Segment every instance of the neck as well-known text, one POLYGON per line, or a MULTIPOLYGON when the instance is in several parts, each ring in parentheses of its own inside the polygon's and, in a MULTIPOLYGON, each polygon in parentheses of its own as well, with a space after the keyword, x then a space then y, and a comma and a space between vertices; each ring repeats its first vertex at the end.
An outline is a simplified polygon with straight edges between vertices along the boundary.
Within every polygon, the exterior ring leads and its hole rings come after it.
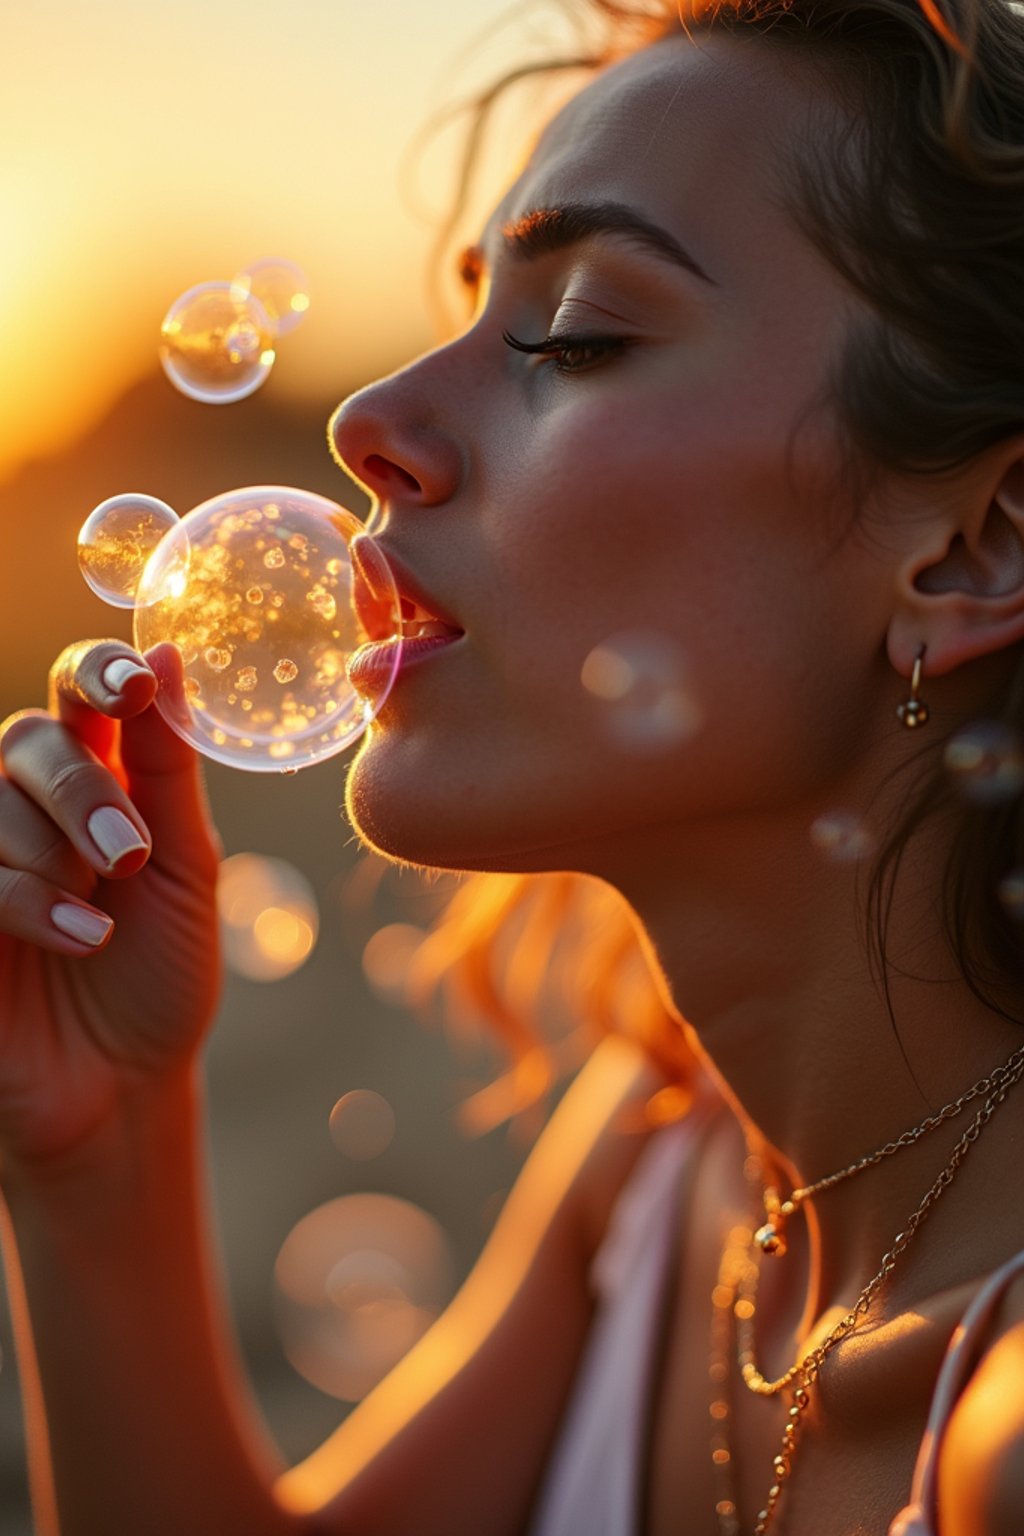
MULTIPOLYGON (((645 853, 615 879, 635 911, 671 1004, 783 1195, 837 1172, 904 1133, 959 1096, 1024 1044, 1024 1032, 973 996, 946 945, 931 893, 941 889, 942 829, 907 852, 888 924, 889 999, 874 972, 863 907, 868 866, 828 864, 807 843, 805 811, 789 825, 686 827, 674 858, 661 828, 657 859, 645 853), (671 882, 650 872, 668 869, 671 882)), ((893 1156, 810 1199, 792 1224, 789 1267, 809 1265, 807 1306, 813 1314, 854 1300, 942 1168, 985 1095, 956 1117, 893 1156)), ((1000 1173, 1020 1154, 1019 1113, 996 1110, 916 1240, 913 1273, 925 1292, 968 1280, 1024 1245, 1024 1196, 1000 1173)))

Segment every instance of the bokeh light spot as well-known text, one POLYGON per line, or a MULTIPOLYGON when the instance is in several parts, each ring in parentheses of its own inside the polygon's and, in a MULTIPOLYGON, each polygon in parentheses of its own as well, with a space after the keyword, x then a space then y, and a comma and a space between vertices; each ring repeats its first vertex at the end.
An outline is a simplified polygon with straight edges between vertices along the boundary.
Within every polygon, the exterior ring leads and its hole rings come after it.
POLYGON ((672 637, 653 631, 629 631, 610 636, 588 654, 580 674, 583 686, 603 707, 602 716, 609 740, 628 751, 643 752, 664 750, 695 737, 704 717, 689 685, 685 657, 672 637))
POLYGON ((279 980, 294 973, 312 953, 318 935, 319 917, 315 895, 307 879, 287 861, 243 852, 222 860, 218 879, 217 896, 226 963, 234 973, 250 980, 265 982, 279 980))
POLYGON ((415 1205, 395 1197, 376 1194, 357 1194, 330 1200, 304 1217, 292 1230, 281 1249, 275 1267, 277 1323, 285 1354, 297 1372, 321 1390, 343 1400, 357 1401, 376 1385, 428 1328, 450 1298, 454 1279, 448 1240, 437 1221, 415 1205))
POLYGON ((354 1160, 362 1161, 378 1157, 391 1145, 395 1132, 395 1114, 389 1102, 381 1095, 371 1090, 349 1091, 336 1102, 329 1117, 329 1129, 332 1141, 340 1153, 354 1160))

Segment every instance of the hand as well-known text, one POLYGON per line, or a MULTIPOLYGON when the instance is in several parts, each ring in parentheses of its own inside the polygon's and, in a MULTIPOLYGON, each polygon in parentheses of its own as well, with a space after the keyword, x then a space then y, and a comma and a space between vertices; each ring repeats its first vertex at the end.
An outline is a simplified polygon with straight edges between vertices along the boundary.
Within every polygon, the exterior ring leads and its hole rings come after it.
MULTIPOLYGON (((22 710, 0 725, 0 1153, 28 1163, 70 1154, 113 1117, 131 1090, 189 1064, 214 1016, 220 985, 216 881, 221 850, 207 810, 196 753, 167 726, 154 704, 158 681, 144 659, 123 642, 108 640, 70 646, 51 669, 49 710, 22 710)), ((152 650, 163 676, 180 674, 180 658, 172 646, 152 650)))

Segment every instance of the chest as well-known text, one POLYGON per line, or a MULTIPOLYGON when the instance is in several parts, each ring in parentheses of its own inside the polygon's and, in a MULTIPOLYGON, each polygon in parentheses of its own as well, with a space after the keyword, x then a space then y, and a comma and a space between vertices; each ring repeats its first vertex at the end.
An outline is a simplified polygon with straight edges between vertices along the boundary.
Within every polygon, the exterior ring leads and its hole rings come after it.
MULTIPOLYGON (((641 1464, 639 1536, 723 1536, 730 1526, 716 1514, 716 1505, 735 1505, 739 1536, 751 1536, 775 1478, 772 1461, 781 1451, 791 1396, 756 1397, 742 1383, 736 1361, 735 1336, 714 1333, 712 1295, 718 1276, 719 1250, 704 1236, 716 1224, 699 1199, 681 1213, 682 1260, 667 1280, 659 1334, 655 1342, 641 1464)), ((831 1353, 811 1397, 771 1532, 780 1536, 885 1536, 894 1517, 906 1505, 934 1385, 948 1341, 966 1298, 952 1293, 934 1308, 870 1323, 831 1353)))

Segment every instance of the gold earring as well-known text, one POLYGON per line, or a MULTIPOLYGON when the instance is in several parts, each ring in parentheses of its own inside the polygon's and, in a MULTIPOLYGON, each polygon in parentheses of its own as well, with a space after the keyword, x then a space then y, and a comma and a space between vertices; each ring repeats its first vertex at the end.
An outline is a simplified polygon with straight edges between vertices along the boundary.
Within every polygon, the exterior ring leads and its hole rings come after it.
POLYGON ((908 729, 915 729, 927 723, 930 713, 928 705, 920 699, 918 691, 920 686, 926 646, 922 645, 914 663, 911 682, 911 698, 899 705, 896 712, 901 723, 908 729))

